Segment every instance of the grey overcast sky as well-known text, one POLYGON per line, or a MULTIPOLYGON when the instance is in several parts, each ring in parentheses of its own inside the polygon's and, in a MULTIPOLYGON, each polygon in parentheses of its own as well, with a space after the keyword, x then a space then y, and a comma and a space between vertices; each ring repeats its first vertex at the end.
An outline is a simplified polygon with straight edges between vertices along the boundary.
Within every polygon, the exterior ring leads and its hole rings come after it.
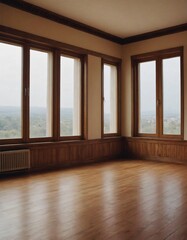
MULTIPOLYGON (((0 43, 0 106, 21 106, 21 83, 20 79, 22 79, 22 48, 18 46, 14 46, 9 44, 0 43)), ((180 57, 163 60, 163 77, 164 105, 167 112, 179 113, 180 99, 180 85, 178 80, 180 79, 180 57)), ((48 70, 47 59, 47 54, 35 52, 33 55, 33 62, 31 58, 33 74, 31 72, 31 79, 32 81, 31 88, 35 92, 31 93, 32 99, 32 106, 45 107, 47 100, 47 83, 46 79, 48 70)), ((155 87, 154 79, 151 73, 155 71, 153 62, 141 63, 142 86, 142 96, 141 100, 142 104, 142 111, 147 112, 155 108, 155 93, 152 92, 155 87)), ((69 108, 73 106, 73 93, 72 95, 73 87, 73 59, 67 59, 63 63, 62 68, 63 76, 66 76, 63 81, 64 85, 63 96, 61 99, 61 106, 69 108)), ((106 100, 105 109, 109 113, 110 107, 109 95, 110 91, 109 80, 107 85, 105 83, 106 91, 106 100)), ((105 69, 106 78, 109 78, 109 69, 105 69)))
MULTIPOLYGON (((174 57, 176 58, 164 59, 163 62, 163 93, 164 99, 163 97, 164 110, 168 113, 172 113, 179 114, 180 112, 180 93, 181 89, 180 82, 180 57, 174 57)), ((140 83, 141 105, 141 111, 144 112, 156 111, 156 77, 155 79, 156 74, 155 61, 150 61, 148 62, 140 63, 140 83)))

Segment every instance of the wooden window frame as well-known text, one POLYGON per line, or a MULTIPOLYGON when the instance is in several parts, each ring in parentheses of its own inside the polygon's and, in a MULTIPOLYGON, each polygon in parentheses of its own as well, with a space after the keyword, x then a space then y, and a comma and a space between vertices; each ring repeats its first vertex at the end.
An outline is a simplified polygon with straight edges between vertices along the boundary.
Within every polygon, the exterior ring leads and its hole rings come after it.
POLYGON ((26 101, 27 105, 25 111, 27 111, 27 127, 26 142, 43 142, 52 141, 54 140, 53 133, 53 129, 54 109, 55 105, 53 99, 54 94, 55 94, 53 90, 53 79, 54 81, 53 72, 54 72, 53 69, 54 56, 53 49, 49 47, 43 46, 36 44, 32 44, 34 43, 27 45, 28 50, 28 54, 26 54, 28 58, 28 66, 27 73, 28 75, 26 79, 25 77, 27 84, 27 92, 31 93, 30 92, 30 50, 34 50, 49 53, 51 53, 52 61, 52 83, 51 97, 52 101, 51 100, 52 109, 51 122, 52 120, 51 132, 52 132, 51 136, 47 137, 35 137, 31 138, 30 135, 30 94, 27 94, 27 99, 26 101))
POLYGON ((137 55, 131 57, 132 77, 132 93, 133 99, 132 120, 132 136, 137 137, 141 137, 169 139, 176 139, 183 140, 184 136, 184 91, 183 68, 183 47, 175 47, 177 48, 172 48, 153 52, 137 55), (169 134, 163 134, 163 90, 162 85, 163 81, 162 72, 162 59, 172 58, 174 57, 180 57, 181 61, 180 60, 181 79, 180 77, 181 83, 181 96, 180 94, 181 102, 181 134, 177 135, 169 134), (156 134, 152 134, 140 133, 138 132, 139 120, 139 93, 138 84, 139 80, 138 69, 139 63, 147 62, 148 61, 156 61, 156 101, 159 101, 159 103, 156 107, 156 134))
POLYGON ((0 41, 8 44, 22 47, 22 83, 22 137, 15 139, 0 139, 0 145, 9 144, 33 143, 38 142, 66 141, 77 140, 81 140, 86 139, 87 132, 86 134, 87 128, 83 125, 86 121, 86 108, 84 104, 85 95, 85 91, 84 87, 85 83, 85 74, 86 59, 85 54, 81 54, 59 48, 55 48, 54 46, 50 46, 43 44, 37 43, 33 41, 19 39, 12 37, 6 37, 0 38, 0 41), (32 49, 40 51, 49 52, 52 54, 52 69, 53 73, 52 74, 52 120, 52 136, 48 137, 30 138, 29 134, 30 110, 30 99, 29 95, 30 77, 30 50, 32 49), (60 134, 60 88, 59 90, 60 82, 60 55, 66 55, 66 56, 79 58, 81 62, 81 136, 73 136, 61 137, 60 134), (25 88, 27 93, 25 95, 25 88))
POLYGON ((1 139, 0 140, 0 144, 11 144, 22 143, 24 140, 24 120, 25 116, 24 107, 25 109, 23 98, 24 100, 25 95, 23 90, 25 86, 24 81, 25 73, 24 69, 25 65, 25 45, 22 44, 22 42, 14 40, 6 39, 2 39, 1 42, 5 44, 13 45, 14 46, 18 46, 22 48, 22 67, 21 84, 21 117, 22 125, 21 132, 22 136, 19 138, 1 139))
POLYGON ((58 91, 57 95, 58 109, 58 125, 57 123, 58 140, 82 140, 85 138, 84 127, 85 118, 84 117, 84 78, 84 74, 85 70, 84 69, 85 65, 84 63, 85 59, 83 55, 77 54, 72 52, 64 51, 59 51, 57 55, 57 60, 58 64, 57 65, 59 69, 58 70, 58 91), (81 128, 80 135, 74 136, 61 136, 60 133, 60 57, 62 56, 72 58, 77 58, 80 60, 81 68, 81 79, 80 77, 81 83, 81 97, 80 95, 81 101, 81 114, 80 112, 81 120, 81 128))
POLYGON ((101 137, 103 138, 107 138, 120 136, 121 132, 121 113, 120 109, 121 109, 120 105, 121 101, 120 102, 121 96, 120 91, 121 67, 121 62, 117 62, 111 61, 107 59, 102 59, 101 64, 102 65, 101 70, 102 77, 100 78, 102 79, 101 82, 101 137), (117 71, 117 108, 117 132, 115 133, 104 133, 104 66, 105 64, 115 66, 117 71))

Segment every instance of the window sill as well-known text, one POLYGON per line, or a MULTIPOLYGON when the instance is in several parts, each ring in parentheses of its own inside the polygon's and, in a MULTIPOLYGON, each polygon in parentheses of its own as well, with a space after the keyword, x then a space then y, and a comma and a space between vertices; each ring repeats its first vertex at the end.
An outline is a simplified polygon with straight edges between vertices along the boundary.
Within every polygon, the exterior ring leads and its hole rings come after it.
POLYGON ((151 141, 159 141, 168 142, 166 141, 173 142, 182 142, 187 141, 182 137, 175 138, 173 137, 154 137, 138 136, 134 136, 132 137, 127 137, 127 139, 131 139, 140 141, 142 141, 140 140, 145 141, 143 140, 148 141, 146 140, 151 141))
POLYGON ((21 149, 26 148, 30 148, 38 146, 45 146, 49 145, 51 146, 61 144, 76 143, 86 141, 85 139, 80 139, 76 140, 65 140, 61 141, 63 140, 55 141, 41 141, 31 142, 23 143, 25 142, 19 143, 21 142, 17 143, 3 143, 1 144, 0 142, 0 151, 4 149, 8 149, 8 148, 12 149, 14 148, 18 149, 23 148, 21 149))

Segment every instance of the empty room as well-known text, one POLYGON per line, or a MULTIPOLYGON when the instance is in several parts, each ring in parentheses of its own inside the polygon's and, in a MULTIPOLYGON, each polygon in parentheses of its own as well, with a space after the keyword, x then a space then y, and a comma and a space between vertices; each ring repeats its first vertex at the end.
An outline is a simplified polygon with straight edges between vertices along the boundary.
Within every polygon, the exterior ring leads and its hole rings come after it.
POLYGON ((187 239, 187 22, 187 0, 52 0, 0 0, 0 240, 183 240, 187 239))

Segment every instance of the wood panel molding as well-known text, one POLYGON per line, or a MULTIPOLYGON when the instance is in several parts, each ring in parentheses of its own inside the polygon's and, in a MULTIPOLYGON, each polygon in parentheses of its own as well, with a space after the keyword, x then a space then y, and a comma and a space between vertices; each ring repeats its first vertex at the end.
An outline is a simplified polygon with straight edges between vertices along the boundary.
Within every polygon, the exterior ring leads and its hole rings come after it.
POLYGON ((176 163, 187 164, 187 141, 176 140, 162 139, 158 139, 131 137, 125 138, 124 136, 122 145, 125 146, 126 150, 127 151, 123 151, 124 156, 125 158, 134 159, 142 159, 159 161, 170 162, 176 163))
POLYGON ((91 140, 59 142, 41 143, 35 143, 11 145, 4 145, 0 146, 0 151, 23 149, 30 149, 31 154, 30 159, 31 157, 31 171, 36 171, 48 169, 56 169, 64 167, 69 167, 108 160, 118 158, 122 157, 122 142, 120 137, 117 138, 91 140))
POLYGON ((41 143, 17 144, 6 145, 0 146, 0 151, 4 151, 22 149, 30 149, 31 155, 31 172, 38 171, 48 170, 53 169, 58 169, 66 167, 71 167, 81 165, 86 165, 92 163, 107 161, 120 158, 127 159, 147 160, 154 161, 159 161, 174 163, 187 164, 187 141, 164 139, 143 138, 137 137, 118 137, 114 138, 91 140, 76 141, 41 143))
POLYGON ((16 8, 47 19, 56 22, 73 28, 102 38, 113 42, 116 43, 123 45, 136 42, 145 40, 162 36, 176 33, 186 31, 187 29, 187 23, 182 24, 149 32, 132 36, 124 38, 122 38, 95 28, 72 19, 55 13, 46 9, 37 6, 33 4, 28 3, 21 0, 1 0, 1 3, 5 4, 12 7, 16 8))

